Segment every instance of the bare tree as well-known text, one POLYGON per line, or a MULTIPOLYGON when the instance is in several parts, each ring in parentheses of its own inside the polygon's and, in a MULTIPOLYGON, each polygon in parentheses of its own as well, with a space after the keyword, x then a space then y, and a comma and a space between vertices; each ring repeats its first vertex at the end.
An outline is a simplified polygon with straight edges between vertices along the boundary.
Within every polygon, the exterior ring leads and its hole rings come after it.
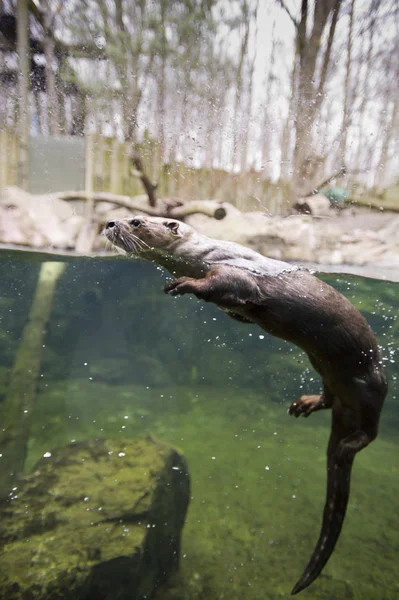
POLYGON ((18 185, 26 189, 28 177, 28 150, 29 128, 29 53, 29 14, 27 0, 17 0, 17 31, 18 69, 19 112, 19 146, 18 169, 18 185))
POLYGON ((382 96, 382 109, 380 115, 380 129, 382 140, 381 150, 378 160, 376 174, 376 182, 378 191, 381 193, 388 182, 387 177, 389 170, 389 166, 395 155, 395 142, 398 138, 399 122, 399 64, 397 58, 399 50, 399 24, 396 25, 396 35, 394 41, 393 46, 386 49, 387 53, 383 60, 381 72, 382 76, 382 81, 380 85, 382 96))
POLYGON ((353 43, 354 9, 355 11, 355 0, 351 0, 350 8, 348 33, 346 65, 344 89, 344 94, 343 115, 339 147, 339 161, 342 167, 345 165, 347 148, 348 132, 351 120, 350 102, 351 94, 352 55, 353 43))
POLYGON ((247 56, 250 30, 251 20, 251 13, 249 4, 247 0, 241 0, 240 8, 241 12, 240 26, 242 23, 243 29, 243 34, 241 38, 240 50, 238 64, 236 70, 236 83, 234 103, 233 142, 233 165, 237 164, 238 160, 239 146, 239 141, 242 130, 240 123, 242 104, 242 100, 244 88, 244 75, 245 61, 247 56))
POLYGON ((241 127, 242 135, 240 168, 242 174, 246 172, 248 163, 248 150, 250 130, 252 119, 252 113, 254 73, 257 54, 256 50, 257 32, 257 16, 259 4, 259 0, 256 0, 250 19, 250 27, 253 22, 255 30, 254 39, 255 37, 255 49, 251 57, 248 55, 248 80, 246 98, 246 103, 247 105, 241 120, 241 127))
POLYGON ((272 38, 270 58, 268 66, 267 75, 265 79, 265 95, 262 120, 262 124, 260 134, 261 162, 263 167, 263 174, 265 178, 269 175, 268 165, 271 154, 271 111, 270 107, 273 94, 273 84, 276 76, 275 71, 276 54, 278 45, 275 33, 275 20, 272 29, 272 38))
POLYGON ((295 137, 293 190, 295 195, 301 195, 308 189, 318 170, 320 158, 315 156, 313 146, 313 126, 319 114, 321 105, 323 101, 330 62, 332 46, 342 0, 315 0, 312 15, 309 9, 308 0, 302 0, 299 21, 292 15, 284 1, 280 0, 280 3, 289 15, 296 28, 296 46, 298 55, 297 90, 295 109, 295 137), (325 48, 322 43, 324 33, 329 21, 330 23, 325 48), (316 72, 319 61, 321 65, 319 74, 316 72))
POLYGON ((368 30, 368 41, 366 41, 366 31, 363 33, 366 47, 367 47, 365 59, 363 80, 362 85, 362 92, 360 105, 358 109, 358 140, 356 160, 356 168, 361 169, 363 151, 367 149, 367 138, 364 133, 365 131, 365 123, 367 107, 370 100, 371 82, 371 76, 373 65, 374 41, 377 23, 378 9, 382 0, 372 0, 369 14, 370 20, 368 30))
POLYGON ((296 108, 297 83, 298 61, 297 52, 294 57, 290 80, 290 94, 287 117, 284 123, 281 140, 281 157, 280 180, 285 183, 291 180, 292 176, 292 141, 296 108))

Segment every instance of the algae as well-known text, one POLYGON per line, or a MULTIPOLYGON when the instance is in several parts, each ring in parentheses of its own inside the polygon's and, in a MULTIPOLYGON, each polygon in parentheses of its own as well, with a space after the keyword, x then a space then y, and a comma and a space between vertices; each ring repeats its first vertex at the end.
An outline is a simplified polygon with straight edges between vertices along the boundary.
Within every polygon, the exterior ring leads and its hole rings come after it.
POLYGON ((10 600, 22 600, 26 598, 45 600, 59 599, 116 598, 124 600, 149 598, 155 588, 177 570, 180 554, 180 537, 189 500, 189 481, 186 461, 177 451, 152 439, 130 441, 102 439, 70 444, 47 453, 37 464, 31 473, 19 482, 10 501, 0 509, 0 597, 10 600))
MULTIPOLYGON (((307 562, 319 532, 325 492, 325 458, 330 422, 329 413, 296 420, 286 415, 287 406, 301 393, 318 391, 320 383, 304 354, 290 345, 263 334, 262 330, 234 322, 215 308, 186 297, 174 300, 161 293, 166 276, 148 264, 118 260, 88 260, 70 261, 57 290, 43 357, 43 373, 30 434, 27 470, 46 452, 71 441, 92 438, 134 439, 148 433, 182 449, 189 462, 192 479, 192 497, 183 537, 181 570, 167 590, 159 591, 159 600, 215 600, 221 598, 255 600, 290 598, 289 593, 307 562)), ((346 295, 365 315, 376 332, 389 373, 390 390, 383 412, 379 438, 356 458, 353 473, 351 499, 341 538, 323 573, 310 588, 300 595, 305 599, 396 600, 399 594, 398 561, 399 495, 397 375, 399 285, 356 277, 327 275, 322 277, 346 295)), ((8 293, 16 306, 18 302, 10 285, 8 293)))

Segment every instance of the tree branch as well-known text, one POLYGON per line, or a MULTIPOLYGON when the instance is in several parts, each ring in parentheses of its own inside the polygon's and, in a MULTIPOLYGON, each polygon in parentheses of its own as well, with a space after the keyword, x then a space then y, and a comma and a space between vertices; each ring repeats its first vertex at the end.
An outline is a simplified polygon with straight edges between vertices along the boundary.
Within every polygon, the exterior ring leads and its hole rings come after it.
POLYGON ((324 55, 322 67, 321 72, 320 81, 318 89, 318 104, 320 105, 322 101, 322 97, 327 76, 328 69, 330 61, 331 55, 332 46, 339 14, 341 4, 341 0, 336 0, 335 4, 333 8, 332 17, 329 33, 328 37, 326 50, 324 55))
POLYGON ((86 191, 77 190, 75 191, 66 191, 54 193, 47 195, 53 199, 58 199, 66 201, 83 200, 87 200, 89 196, 93 203, 100 202, 107 202, 140 214, 145 213, 152 216, 167 217, 181 219, 191 214, 200 213, 219 220, 226 216, 226 209, 223 204, 215 200, 205 200, 193 201, 177 204, 177 203, 167 199, 160 200, 158 208, 149 207, 147 203, 147 196, 143 195, 134 197, 119 195, 106 192, 93 192, 89 195, 86 191))
POLYGON ((150 207, 156 207, 156 190, 159 184, 153 184, 145 172, 141 158, 136 154, 131 157, 131 159, 133 164, 136 170, 132 170, 132 173, 140 178, 145 189, 147 193, 150 207))
POLYGON ((296 28, 297 28, 299 24, 285 3, 285 0, 278 0, 280 5, 285 11, 296 28))
POLYGON ((340 177, 344 176, 347 172, 346 166, 342 166, 338 171, 333 174, 316 186, 309 192, 304 196, 307 197, 314 195, 318 193, 320 189, 327 185, 333 180, 339 177, 340 177))

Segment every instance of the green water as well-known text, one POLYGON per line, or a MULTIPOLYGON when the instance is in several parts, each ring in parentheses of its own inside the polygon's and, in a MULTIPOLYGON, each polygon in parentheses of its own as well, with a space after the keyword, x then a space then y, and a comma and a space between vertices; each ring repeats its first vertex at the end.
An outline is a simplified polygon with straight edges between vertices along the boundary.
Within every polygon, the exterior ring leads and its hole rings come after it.
MULTIPOLYGON (((299 394, 319 391, 319 382, 304 353, 287 343, 267 336, 261 329, 235 322, 211 305, 200 304, 194 297, 171 298, 161 293, 167 275, 150 264, 122 259, 69 259, 58 284, 44 343, 39 392, 29 434, 27 472, 43 454, 72 440, 103 437, 135 438, 149 433, 181 449, 188 461, 192 482, 192 497, 184 530, 180 575, 167 590, 158 593, 157 599, 190 600, 202 599, 257 600, 287 598, 307 563, 318 536, 325 497, 325 458, 330 416, 320 413, 297 420, 286 415, 289 405, 299 394)), ((390 387, 378 439, 355 459, 350 504, 340 540, 322 575, 300 596, 305 599, 397 599, 399 595, 399 410, 396 404, 398 390, 399 284, 348 276, 323 276, 344 294, 363 312, 378 336, 389 373, 390 387)), ((9 376, 32 301, 43 256, 3 251, 0 255, 0 400, 5 397, 9 376)))

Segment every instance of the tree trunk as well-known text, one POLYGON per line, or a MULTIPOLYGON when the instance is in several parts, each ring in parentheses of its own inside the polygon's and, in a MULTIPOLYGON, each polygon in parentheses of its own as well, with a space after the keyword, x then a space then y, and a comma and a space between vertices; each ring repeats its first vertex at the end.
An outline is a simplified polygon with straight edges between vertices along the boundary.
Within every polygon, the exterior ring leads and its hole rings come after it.
MULTIPOLYGON (((246 172, 248 164, 248 145, 249 135, 252 119, 253 84, 253 80, 256 58, 256 51, 257 31, 256 29, 255 40, 255 49, 254 54, 250 62, 248 72, 247 104, 247 109, 242 119, 242 142, 241 155, 240 168, 242 175, 246 172)), ((257 12, 258 12, 259 0, 256 3, 253 14, 253 18, 256 28, 257 12)), ((249 30, 250 28, 252 19, 252 15, 249 16, 249 30)))
POLYGON ((318 167, 318 158, 314 156, 312 133, 313 125, 320 112, 331 55, 331 50, 340 7, 342 0, 316 0, 314 6, 313 24, 310 36, 307 35, 309 17, 308 0, 302 0, 301 11, 301 19, 297 26, 297 46, 299 54, 298 93, 296 105, 296 136, 294 152, 294 177, 293 186, 294 196, 301 196, 311 185, 318 167), (331 14, 331 21, 327 44, 322 62, 318 86, 315 86, 314 81, 316 77, 316 66, 320 55, 322 36, 331 14))
POLYGON ((166 81, 166 68, 167 48, 166 27, 165 23, 166 19, 167 3, 165 0, 161 0, 160 7, 160 15, 161 19, 160 30, 160 44, 161 42, 160 61, 157 85, 157 102, 158 124, 158 133, 159 153, 160 163, 163 164, 165 159, 165 113, 166 81))
POLYGON ((292 179, 292 172, 293 168, 292 161, 292 126, 294 121, 297 98, 296 100, 297 92, 297 73, 298 57, 296 53, 294 59, 291 77, 291 94, 289 102, 288 114, 283 129, 281 143, 281 159, 280 182, 285 183, 292 179))
POLYGON ((394 140, 397 133, 397 129, 399 124, 399 101, 396 96, 393 103, 392 110, 388 112, 383 130, 385 131, 380 157, 376 172, 377 176, 377 189, 380 194, 383 191, 387 184, 387 177, 388 167, 390 160, 390 150, 392 145, 392 141, 394 140))
POLYGON ((34 98, 35 110, 36 110, 37 122, 39 134, 43 135, 43 120, 42 111, 41 94, 42 93, 37 90, 36 89, 33 93, 34 98))
POLYGON ((73 99, 72 106, 72 114, 71 135, 76 136, 83 136, 85 132, 86 112, 86 98, 85 93, 81 92, 73 99))
POLYGON ((344 94, 343 119, 342 122, 339 149, 339 162, 340 166, 345 166, 346 164, 347 143, 348 137, 348 130, 351 123, 352 117, 349 107, 351 94, 350 93, 351 80, 352 58, 353 36, 353 28, 354 16, 355 0, 351 0, 350 16, 348 36, 347 51, 346 71, 345 75, 344 94))
POLYGON ((19 142, 19 149, 17 178, 18 186, 23 189, 27 189, 28 179, 28 154, 29 132, 29 30, 29 23, 28 0, 17 0, 17 39, 18 61, 18 86, 19 98, 18 102, 19 110, 18 128, 19 142))
POLYGON ((54 69, 55 57, 55 46, 53 30, 54 20, 54 16, 48 0, 44 5, 43 12, 43 19, 42 19, 44 31, 43 45, 46 63, 46 68, 47 108, 48 128, 51 136, 56 136, 59 132, 59 108, 56 81, 56 77, 54 69))
POLYGON ((242 4, 241 9, 244 20, 244 33, 241 44, 239 61, 236 73, 236 88, 234 108, 233 135, 233 155, 232 159, 233 167, 237 165, 239 149, 238 150, 241 133, 240 116, 243 88, 243 72, 245 59, 247 55, 248 47, 250 24, 250 14, 249 7, 246 0, 242 0, 242 4))
POLYGON ((365 133, 365 122, 367 105, 370 99, 370 87, 373 57, 374 34, 376 29, 377 13, 379 6, 381 0, 373 0, 371 10, 371 18, 369 30, 369 41, 367 49, 363 85, 360 108, 358 112, 359 116, 359 130, 357 151, 355 163, 356 169, 360 169, 362 164, 363 152, 367 145, 367 139, 365 133))
POLYGON ((263 169, 263 177, 266 178, 270 177, 269 161, 271 154, 270 107, 270 101, 272 96, 271 92, 273 85, 276 48, 275 23, 274 21, 272 31, 272 45, 268 69, 268 73, 265 82, 266 89, 265 102, 263 113, 260 144, 261 146, 261 162, 263 169))

